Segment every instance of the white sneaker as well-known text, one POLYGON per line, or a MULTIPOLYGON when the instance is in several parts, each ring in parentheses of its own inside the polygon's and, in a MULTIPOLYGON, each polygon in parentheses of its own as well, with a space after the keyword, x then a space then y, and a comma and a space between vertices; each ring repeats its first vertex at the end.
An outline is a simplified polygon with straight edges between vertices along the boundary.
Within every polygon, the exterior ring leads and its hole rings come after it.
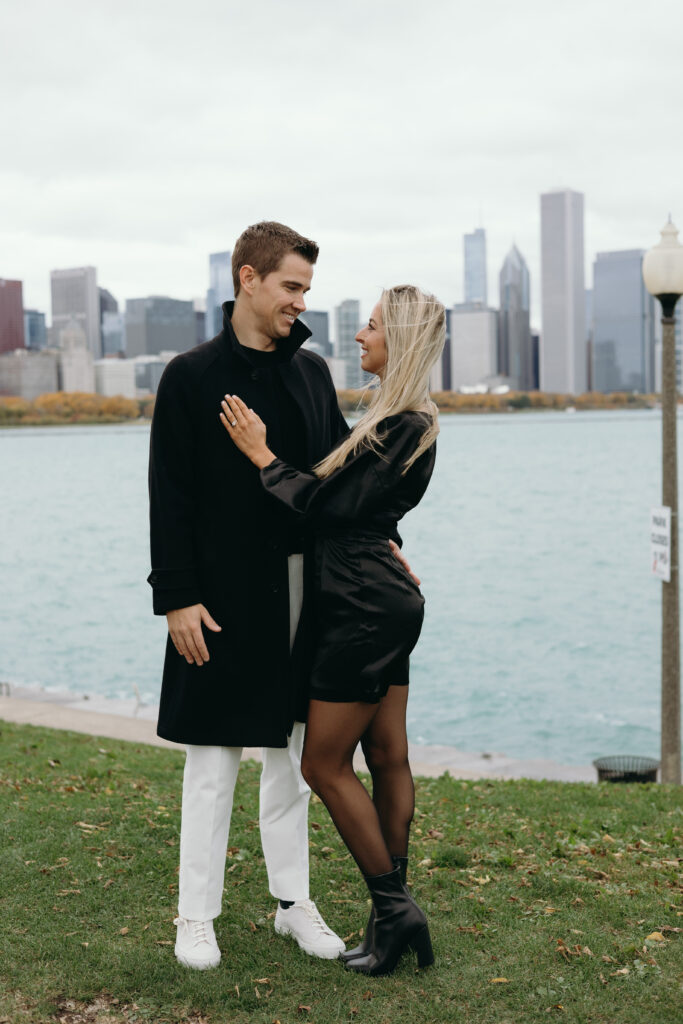
POLYGON ((274 925, 276 932, 281 935, 292 935, 302 950, 313 956, 326 959, 336 959, 346 948, 344 942, 327 926, 312 899, 296 900, 289 908, 284 909, 278 904, 274 925))
POLYGON ((220 963, 221 955, 216 940, 212 921, 197 921, 189 920, 179 916, 173 922, 177 927, 177 935, 175 947, 175 955, 178 961, 185 966, 199 970, 203 970, 215 967, 220 963))

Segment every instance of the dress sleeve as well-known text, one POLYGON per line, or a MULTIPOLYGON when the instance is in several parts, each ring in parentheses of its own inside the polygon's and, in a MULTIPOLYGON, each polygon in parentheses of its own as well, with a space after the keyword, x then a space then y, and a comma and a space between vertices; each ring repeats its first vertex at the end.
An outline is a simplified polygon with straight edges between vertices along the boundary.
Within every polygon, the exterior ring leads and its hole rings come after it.
POLYGON ((405 462, 416 448, 426 425, 420 416, 400 415, 387 418, 380 427, 380 438, 383 426, 386 431, 381 449, 377 452, 365 450, 348 459, 346 463, 323 480, 313 474, 302 472, 277 458, 260 471, 262 484, 271 496, 287 507, 300 523, 333 525, 340 522, 363 521, 381 501, 386 491, 400 478, 405 462))
POLYGON ((151 563, 153 567, 148 579, 153 591, 153 613, 160 615, 172 610, 196 604, 201 602, 193 535, 196 496, 194 445, 195 430, 185 368, 173 361, 165 370, 158 388, 151 429, 149 473, 151 563))

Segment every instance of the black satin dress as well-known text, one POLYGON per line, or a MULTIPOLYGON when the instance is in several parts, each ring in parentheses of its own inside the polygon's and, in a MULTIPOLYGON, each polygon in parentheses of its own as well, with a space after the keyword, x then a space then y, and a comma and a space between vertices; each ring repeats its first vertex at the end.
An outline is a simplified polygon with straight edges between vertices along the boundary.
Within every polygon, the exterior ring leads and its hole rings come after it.
POLYGON ((377 428, 384 439, 381 454, 363 450, 324 480, 298 470, 278 459, 260 471, 262 483, 271 496, 288 507, 292 516, 314 533, 314 624, 315 640, 310 697, 333 702, 378 702, 392 685, 408 685, 408 658, 420 635, 425 603, 419 588, 391 552, 388 539, 399 541, 396 523, 421 500, 433 471, 436 446, 432 445, 402 477, 404 461, 414 452, 429 421, 425 413, 407 412, 386 418, 377 428))

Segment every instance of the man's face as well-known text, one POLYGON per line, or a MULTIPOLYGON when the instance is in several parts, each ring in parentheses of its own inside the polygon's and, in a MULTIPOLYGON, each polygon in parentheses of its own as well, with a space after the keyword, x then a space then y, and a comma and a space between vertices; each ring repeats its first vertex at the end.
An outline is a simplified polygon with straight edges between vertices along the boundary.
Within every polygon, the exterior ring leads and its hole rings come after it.
POLYGON ((259 321, 259 325, 264 334, 273 339, 288 337, 293 324, 298 315, 306 310, 304 296, 310 289, 314 267, 301 256, 295 253, 289 253, 284 257, 276 270, 262 278, 255 274, 253 281, 252 308, 259 321))

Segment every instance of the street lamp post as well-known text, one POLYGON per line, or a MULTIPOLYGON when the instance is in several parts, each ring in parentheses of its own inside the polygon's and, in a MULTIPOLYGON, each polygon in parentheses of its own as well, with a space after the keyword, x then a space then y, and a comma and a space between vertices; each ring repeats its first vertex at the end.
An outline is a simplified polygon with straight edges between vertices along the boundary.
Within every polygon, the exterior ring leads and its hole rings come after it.
POLYGON ((660 242, 646 253, 643 262, 643 278, 648 291, 660 301, 662 312, 662 503, 671 509, 670 582, 662 582, 662 655, 661 678, 661 782, 681 784, 681 736, 679 616, 678 501, 677 466, 677 413, 675 327, 675 306, 683 291, 683 247, 678 241, 678 232, 670 218, 662 230, 660 242))

